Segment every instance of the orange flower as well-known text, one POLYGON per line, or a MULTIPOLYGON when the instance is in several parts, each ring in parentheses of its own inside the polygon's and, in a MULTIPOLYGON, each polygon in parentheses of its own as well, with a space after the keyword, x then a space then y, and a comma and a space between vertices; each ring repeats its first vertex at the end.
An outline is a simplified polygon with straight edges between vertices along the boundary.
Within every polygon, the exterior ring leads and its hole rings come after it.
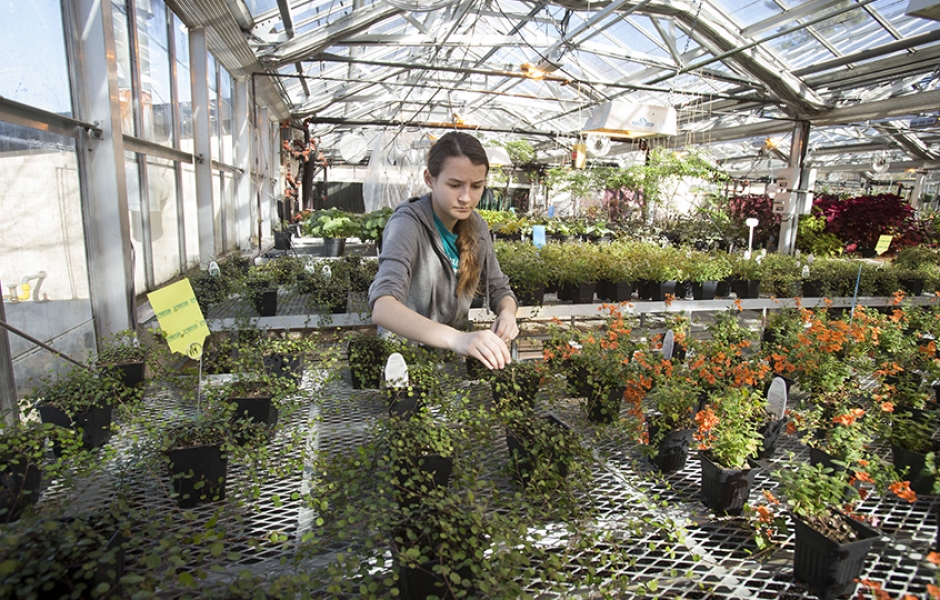
POLYGON ((773 494, 768 490, 763 490, 763 495, 766 500, 772 504, 776 505, 779 504, 779 500, 777 500, 773 494))
POLYGON ((758 514, 758 521, 766 523, 770 523, 773 521, 774 515, 772 511, 764 506, 760 506, 756 509, 758 514))
POLYGON ((854 424, 856 420, 864 415, 865 411, 859 408, 854 408, 847 413, 833 417, 833 423, 837 425, 850 426, 854 424))
POLYGON ((927 590, 930 595, 930 597, 935 599, 940 598, 940 587, 933 584, 927 584, 927 590))
POLYGON ((670 306, 675 299, 675 295, 666 293, 664 297, 664 302, 667 307, 670 306))
POLYGON ((880 407, 883 412, 892 413, 894 409, 894 405, 891 401, 886 401, 881 403, 880 407))
POLYGON ((736 298, 738 299, 735 299, 734 303, 736 307, 739 311, 743 311, 744 309, 743 308, 742 301, 740 298, 736 298))
POLYGON ((940 552, 930 551, 927 557, 928 561, 936 565, 940 566, 940 552))
POLYGON ((917 498, 916 493, 910 489, 910 481, 898 481, 889 485, 889 490, 902 499, 906 500, 910 503, 916 502, 917 498))
POLYGON ((863 471, 855 471, 855 479, 862 482, 874 484, 873 480, 869 474, 863 471))

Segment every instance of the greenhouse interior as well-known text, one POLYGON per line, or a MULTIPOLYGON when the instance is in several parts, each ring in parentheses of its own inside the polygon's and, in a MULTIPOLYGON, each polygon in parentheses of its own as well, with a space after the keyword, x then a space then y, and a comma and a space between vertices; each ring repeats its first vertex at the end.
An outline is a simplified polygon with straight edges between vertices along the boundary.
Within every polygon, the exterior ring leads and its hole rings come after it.
POLYGON ((0 276, 0 598, 403 598, 940 599, 940 30, 940 3, 935 0, 25 0, 0 6, 0 276))

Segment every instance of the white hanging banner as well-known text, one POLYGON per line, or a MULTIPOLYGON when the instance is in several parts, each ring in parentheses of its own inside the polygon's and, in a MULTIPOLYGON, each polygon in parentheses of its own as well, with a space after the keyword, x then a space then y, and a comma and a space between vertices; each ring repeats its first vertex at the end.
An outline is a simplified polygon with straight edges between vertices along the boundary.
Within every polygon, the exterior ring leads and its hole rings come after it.
POLYGON ((671 360, 674 352, 675 343, 674 333, 671 329, 665 333, 663 340, 662 349, 663 358, 667 360, 671 360))
POLYGON ((386 387, 399 389, 407 387, 409 383, 409 379, 408 368, 404 358, 401 354, 396 352, 389 356, 385 369, 385 377, 386 387))
POLYGON ((767 392, 768 411, 774 418, 779 419, 783 418, 787 404, 787 393, 786 382, 780 377, 774 377, 767 392))

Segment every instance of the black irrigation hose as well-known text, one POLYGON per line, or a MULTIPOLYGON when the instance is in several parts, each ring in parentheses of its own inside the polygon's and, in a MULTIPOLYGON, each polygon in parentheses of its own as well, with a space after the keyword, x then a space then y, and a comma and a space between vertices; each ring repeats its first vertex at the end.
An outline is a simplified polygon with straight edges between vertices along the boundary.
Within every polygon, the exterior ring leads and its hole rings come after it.
POLYGON ((37 345, 42 348, 55 354, 61 358, 80 367, 91 370, 92 368, 71 358, 71 357, 39 340, 1 320, 0 321, 0 326, 9 331, 37 345))

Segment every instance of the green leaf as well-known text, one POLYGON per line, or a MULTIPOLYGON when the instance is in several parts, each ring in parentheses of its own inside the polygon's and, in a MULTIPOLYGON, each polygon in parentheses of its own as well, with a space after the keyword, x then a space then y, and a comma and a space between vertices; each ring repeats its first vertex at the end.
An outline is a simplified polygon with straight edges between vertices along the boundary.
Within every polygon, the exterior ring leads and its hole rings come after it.
POLYGON ((162 561, 160 555, 155 552, 148 555, 145 561, 146 566, 150 569, 155 569, 159 567, 162 561))
POLYGON ((218 541, 213 543, 210 547, 210 552, 213 557, 220 557, 224 549, 224 544, 218 541))
POLYGON ((178 578, 181 584, 187 587, 191 587, 195 584, 195 580, 191 573, 183 572, 179 574, 178 578))
POLYGON ((8 559, 0 563, 0 574, 4 574, 4 575, 12 573, 16 571, 19 564, 17 560, 8 559))

